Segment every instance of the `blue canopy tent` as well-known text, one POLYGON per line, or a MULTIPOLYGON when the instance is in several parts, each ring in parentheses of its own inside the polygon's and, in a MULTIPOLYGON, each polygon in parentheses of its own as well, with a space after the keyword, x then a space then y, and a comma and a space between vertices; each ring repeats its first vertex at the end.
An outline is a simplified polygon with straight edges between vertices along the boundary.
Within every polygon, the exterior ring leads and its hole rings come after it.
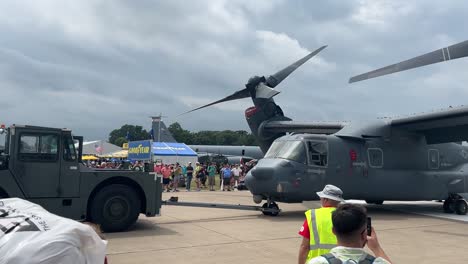
POLYGON ((152 154, 154 162, 161 162, 165 164, 174 164, 178 161, 181 165, 185 165, 189 162, 195 163, 198 159, 197 153, 190 148, 186 145, 182 143, 166 142, 152 142, 152 154))

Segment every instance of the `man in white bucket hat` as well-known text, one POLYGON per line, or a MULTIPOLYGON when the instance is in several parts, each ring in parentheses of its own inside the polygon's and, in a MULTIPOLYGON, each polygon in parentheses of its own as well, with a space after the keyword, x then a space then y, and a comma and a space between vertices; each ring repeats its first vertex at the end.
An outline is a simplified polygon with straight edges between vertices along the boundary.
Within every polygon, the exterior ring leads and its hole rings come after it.
POLYGON ((303 264, 315 257, 328 253, 332 248, 336 246, 337 242, 336 236, 333 234, 332 229, 333 226, 331 217, 332 213, 340 203, 345 201, 342 199, 343 193, 341 189, 333 185, 326 185, 323 190, 317 193, 322 207, 317 209, 311 209, 305 212, 306 218, 303 225, 298 233, 303 237, 299 251, 298 263, 303 264))

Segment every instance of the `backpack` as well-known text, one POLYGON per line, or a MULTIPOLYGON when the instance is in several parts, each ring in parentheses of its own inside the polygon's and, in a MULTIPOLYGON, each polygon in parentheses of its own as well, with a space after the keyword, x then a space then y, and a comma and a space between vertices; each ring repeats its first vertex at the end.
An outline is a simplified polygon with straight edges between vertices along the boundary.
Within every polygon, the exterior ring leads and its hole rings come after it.
MULTIPOLYGON (((335 257, 332 253, 321 255, 327 260, 329 264, 343 264, 343 262, 339 259, 335 257)), ((358 262, 352 261, 353 262, 357 264, 371 264, 374 262, 375 258, 374 256, 367 254, 366 253, 365 259, 358 262)))

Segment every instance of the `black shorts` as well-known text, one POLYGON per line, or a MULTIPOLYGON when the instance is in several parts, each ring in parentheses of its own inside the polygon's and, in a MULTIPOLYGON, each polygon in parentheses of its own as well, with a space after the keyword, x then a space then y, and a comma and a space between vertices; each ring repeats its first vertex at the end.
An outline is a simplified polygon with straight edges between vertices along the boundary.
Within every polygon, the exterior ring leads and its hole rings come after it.
POLYGON ((169 179, 171 178, 163 178, 163 184, 169 184, 171 180, 169 179))
POLYGON ((231 178, 223 178, 223 184, 225 184, 225 185, 230 183, 231 178))

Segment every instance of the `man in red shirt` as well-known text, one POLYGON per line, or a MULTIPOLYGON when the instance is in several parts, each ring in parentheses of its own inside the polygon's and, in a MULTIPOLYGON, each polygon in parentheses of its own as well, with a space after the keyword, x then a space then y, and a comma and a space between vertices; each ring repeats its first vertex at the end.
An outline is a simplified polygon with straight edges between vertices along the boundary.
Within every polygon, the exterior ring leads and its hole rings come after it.
POLYGON ((338 206, 340 202, 344 202, 341 189, 333 185, 326 185, 322 192, 317 192, 317 194, 320 198, 321 206, 323 206, 319 209, 314 209, 306 211, 306 218, 298 234, 303 237, 299 251, 298 263, 302 264, 314 257, 327 253, 327 249, 322 248, 320 244, 320 237, 316 237, 323 233, 334 237, 332 232, 331 215, 332 211, 338 206), (311 235, 311 231, 315 231, 314 237, 314 241, 310 242, 311 235), (312 216, 310 224, 307 218, 307 215, 312 216), (316 248, 312 250, 311 244, 315 244, 316 248), (314 230, 310 230, 309 225, 316 229, 314 230), (320 231, 328 228, 331 230, 320 231), (321 218, 318 218, 320 214, 321 218))
POLYGON ((155 164, 154 167, 154 172, 157 174, 161 174, 162 166, 162 164, 155 164))
POLYGON ((161 170, 161 172, 163 176, 163 189, 166 189, 167 192, 170 192, 169 188, 170 180, 171 180, 170 177, 172 173, 172 170, 168 167, 167 163, 161 170))

